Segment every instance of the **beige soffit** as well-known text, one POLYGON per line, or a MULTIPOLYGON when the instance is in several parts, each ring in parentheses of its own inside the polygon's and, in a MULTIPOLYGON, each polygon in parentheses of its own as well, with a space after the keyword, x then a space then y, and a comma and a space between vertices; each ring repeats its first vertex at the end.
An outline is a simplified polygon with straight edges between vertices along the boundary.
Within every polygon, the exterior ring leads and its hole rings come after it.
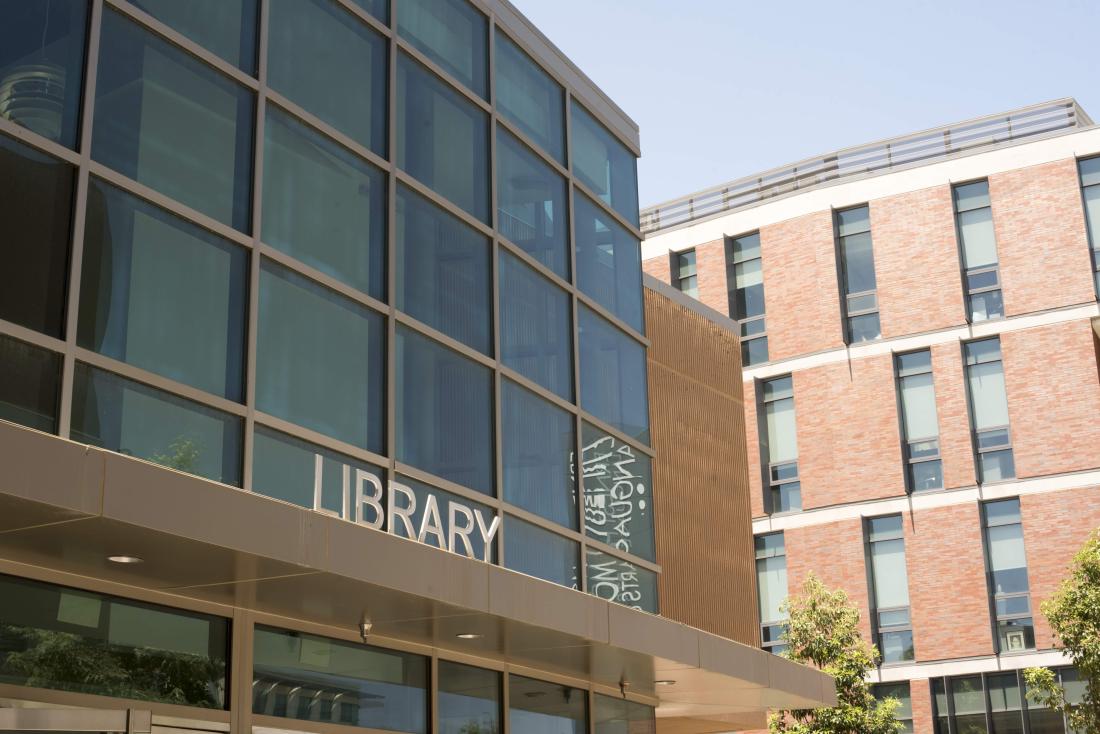
POLYGON ((310 623, 352 630, 366 614, 378 638, 404 641, 579 678, 615 689, 625 677, 632 692, 657 699, 662 732, 725 731, 743 725, 760 725, 765 708, 806 708, 835 704, 835 688, 829 676, 759 650, 680 624, 504 569, 282 502, 0 421, 0 559, 207 602, 250 609, 310 623), (143 564, 120 566, 105 560, 116 553, 145 558, 143 564), (483 638, 471 642, 455 640, 458 632, 479 632, 483 638), (675 679, 675 686, 655 686, 655 680, 675 679))

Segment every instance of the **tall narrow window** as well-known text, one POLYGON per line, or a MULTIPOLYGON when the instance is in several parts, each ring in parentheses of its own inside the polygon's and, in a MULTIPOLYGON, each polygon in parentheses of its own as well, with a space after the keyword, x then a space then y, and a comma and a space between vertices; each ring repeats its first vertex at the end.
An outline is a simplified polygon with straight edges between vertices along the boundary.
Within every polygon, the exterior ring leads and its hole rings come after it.
POLYGON ((1079 170, 1084 202, 1085 215, 1094 272, 1094 281, 1097 293, 1100 294, 1100 156, 1079 161, 1079 170))
POLYGON ((837 229, 839 240, 839 252, 841 264, 841 280, 845 297, 844 308, 846 320, 846 336, 849 344, 881 338, 881 332, 876 289, 876 281, 869 212, 867 205, 837 212, 837 229))
POLYGON ((766 432, 765 436, 768 458, 768 471, 770 512, 775 513, 800 510, 802 506, 797 460, 798 455, 792 378, 788 376, 769 380, 763 384, 763 396, 766 432))
POLYGON ((674 253, 673 257, 674 261, 675 284, 678 290, 694 298, 698 298, 698 290, 696 260, 696 252, 694 248, 683 252, 674 253))
POLYGON ((872 618, 876 629, 876 640, 882 656, 883 664, 914 660, 913 637, 909 606, 909 600, 902 519, 901 515, 884 516, 867 520, 867 534, 874 607, 872 618))
POLYGON ((782 637, 786 627, 786 615, 781 609, 781 605, 786 601, 788 593, 784 534, 779 532, 758 536, 754 539, 756 564, 759 612, 762 645, 763 649, 777 654, 786 650, 787 646, 782 637))
POLYGON ((731 317, 738 321, 740 330, 742 365, 746 367, 768 361, 768 338, 766 333, 764 291, 759 232, 726 240, 727 280, 733 286, 729 292, 729 310, 731 317))
POLYGON ((983 505, 986 548, 988 559, 988 582, 996 619, 998 650, 1003 653, 1033 649, 1035 645, 1033 620, 1031 614, 1028 571, 1024 545, 1019 498, 989 502, 983 505))
POLYGON ((967 380, 971 411, 972 426, 977 454, 980 481, 984 483, 1016 477, 1009 428, 1009 419, 999 338, 995 337, 965 344, 967 380))
POLYGON ((1004 313, 996 243, 987 180, 958 186, 953 190, 959 240, 961 245, 968 305, 969 320, 973 322, 1003 317, 1004 313))
POLYGON ((895 361, 901 404, 902 428, 908 487, 912 492, 943 488, 942 464, 939 445, 938 422, 932 371, 930 349, 897 355, 895 361))

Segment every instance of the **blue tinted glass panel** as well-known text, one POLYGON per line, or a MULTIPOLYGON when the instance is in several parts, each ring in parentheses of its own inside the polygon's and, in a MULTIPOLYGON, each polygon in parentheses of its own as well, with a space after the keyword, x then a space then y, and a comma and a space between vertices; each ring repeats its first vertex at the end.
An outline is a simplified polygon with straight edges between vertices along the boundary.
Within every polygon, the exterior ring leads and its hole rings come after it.
POLYGON ((653 514, 653 487, 651 458, 626 443, 586 423, 582 430, 583 479, 585 527, 588 536, 624 552, 636 555, 651 561, 655 560, 653 514))
POLYGON ((566 686, 523 677, 512 674, 509 678, 509 717, 510 731, 537 734, 583 734, 587 733, 587 697, 584 691, 566 686))
POLYGON ((56 433, 60 385, 61 356, 43 349, 5 336, 0 336, 0 420, 9 421, 50 433, 56 433))
POLYGON ((658 610, 656 573, 611 555, 589 548, 586 552, 587 586, 588 592, 598 597, 644 611, 656 614, 658 610))
POLYGON ((487 82, 488 26, 487 19, 465 0, 399 0, 397 7, 397 26, 399 35, 410 43, 444 70, 482 97, 487 97, 487 82))
POLYGON ((509 516, 505 521, 505 566, 510 569, 570 588, 580 588, 579 573, 579 544, 568 539, 517 518, 509 516))
POLYGON ((419 734, 427 733, 429 669, 428 659, 417 655, 295 632, 256 626, 253 653, 253 713, 264 715, 419 734))
POLYGON ((568 400, 573 400, 573 364, 571 298, 567 293, 502 249, 499 261, 500 358, 505 365, 545 388, 568 400))
POLYGON ((400 54, 398 62, 397 89, 397 166, 483 222, 488 222, 490 213, 489 192, 488 117, 483 111, 407 56, 400 54))
POLYGON ((387 122, 388 52, 385 38, 332 0, 272 0, 270 6, 268 53, 268 82, 272 88, 320 119, 379 155, 385 155, 387 148, 387 122))
POLYGON ((85 0, 54 0, 48 3, 37 0, 9 0, 3 4, 4 19, 0 26, 0 117, 25 127, 42 136, 73 149, 77 146, 89 3, 85 0))
POLYGON ((497 533, 491 528, 496 513, 487 506, 399 474, 396 485, 391 485, 388 491, 393 495, 394 506, 407 511, 409 523, 405 523, 398 512, 390 513, 387 522, 389 532, 458 554, 492 563, 497 561, 495 537, 497 533))
POLYGON ((242 248, 94 178, 90 181, 80 295, 78 343, 83 347, 235 401, 242 401, 248 253, 242 248))
POLYGON ((288 435, 257 425, 254 434, 252 492, 311 509, 319 510, 352 520, 355 471, 360 470, 383 479, 383 471, 379 468, 350 458, 288 435), (350 468, 345 486, 345 467, 350 468))
POLYGON ((242 419, 89 366, 77 363, 74 378, 71 437, 75 441, 87 443, 226 484, 239 486, 241 479, 242 419))
POLYGON ((574 175, 597 196, 636 227, 639 220, 638 196, 636 172, 636 160, 632 152, 589 114, 579 103, 573 102, 572 107, 572 161, 574 175))
POLYGON ((565 279, 569 277, 566 181, 542 160, 501 127, 497 129, 497 187, 498 229, 506 238, 565 279))
POLYGON ((134 4, 154 17, 249 74, 254 74, 256 63, 257 0, 133 0, 134 4))
POLYGON ((642 297, 640 243, 636 238, 580 193, 574 195, 575 239, 577 266, 577 284, 580 289, 613 314, 640 333, 644 331, 642 297))
POLYGON ((438 690, 439 728, 440 734, 494 734, 501 730, 501 673, 444 660, 438 662, 438 690))
POLYGON ((384 450, 385 319, 380 315, 301 276, 266 261, 261 265, 256 367, 256 405, 259 410, 357 446, 380 453, 384 450))
POLYGON ((386 200, 387 179, 381 171, 273 106, 268 106, 264 134, 263 197, 261 237, 264 242, 341 281, 379 299, 385 299, 386 200))
POLYGON ((249 231, 254 98, 251 92, 175 47, 145 31, 113 10, 104 11, 96 93, 92 158, 196 210, 241 231, 249 231))
POLYGON ((486 354, 492 354, 491 315, 491 248, 489 239, 407 187, 400 185, 398 189, 396 232, 397 254, 397 308, 443 333, 486 354))
POLYGON ((226 709, 229 625, 226 619, 2 575, 0 585, 0 683, 213 709, 226 709))
POLYGON ((495 32, 495 101, 500 114, 514 124, 529 138, 558 161, 564 164, 564 95, 562 87, 499 29, 495 32))
POLYGON ((768 337, 762 337, 745 341, 741 343, 742 357, 742 364, 747 367, 767 362, 769 357, 768 352, 768 337))
POLYGON ((572 415, 508 380, 504 380, 502 387, 502 434, 504 500, 562 525, 575 529, 578 524, 577 499, 572 467, 572 460, 576 450, 574 420, 572 415))
POLYGON ((75 179, 75 172, 70 166, 33 150, 0 134, 0 218, 5 232, 0 238, 0 256, 4 264, 0 271, 0 318, 57 337, 62 337, 65 313, 75 179))
POLYGON ((493 405, 492 373, 488 368, 465 358, 417 332, 399 325, 397 332, 396 374, 396 444, 397 460, 483 493, 491 494, 494 476, 493 405))
POLYGON ((581 306, 579 316, 581 408, 629 436, 645 443, 649 442, 649 419, 645 349, 641 344, 587 308, 581 306))

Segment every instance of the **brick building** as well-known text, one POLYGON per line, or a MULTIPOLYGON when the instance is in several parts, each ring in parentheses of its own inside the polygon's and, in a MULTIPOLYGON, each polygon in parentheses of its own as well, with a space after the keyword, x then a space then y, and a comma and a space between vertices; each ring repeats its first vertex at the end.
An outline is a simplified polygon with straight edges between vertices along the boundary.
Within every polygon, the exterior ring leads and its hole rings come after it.
POLYGON ((1019 669, 1039 665, 1054 668, 1071 691, 1078 686, 1039 609, 1064 575, 1073 553, 1100 523, 1100 492, 1097 267, 1100 244, 1100 131, 1071 98, 842 151, 749 177, 643 211, 643 268, 740 322, 751 499, 757 552, 761 645, 781 649, 782 601, 812 571, 830 585, 843 587, 861 610, 862 624, 885 658, 872 677, 878 691, 902 697, 908 730, 949 734, 975 731, 1064 732, 1061 716, 1026 704, 1019 669))

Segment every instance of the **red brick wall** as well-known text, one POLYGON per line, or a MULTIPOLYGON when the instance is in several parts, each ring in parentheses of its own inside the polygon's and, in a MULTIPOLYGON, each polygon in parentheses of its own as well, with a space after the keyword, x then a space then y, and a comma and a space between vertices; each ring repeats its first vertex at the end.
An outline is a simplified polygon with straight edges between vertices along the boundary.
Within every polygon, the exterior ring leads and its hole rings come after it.
POLYGON ((868 605, 868 589, 864 551, 862 522, 859 518, 825 524, 787 530, 784 537, 787 557, 789 595, 793 597, 801 594, 802 586, 811 571, 828 587, 843 589, 860 612, 860 629, 864 639, 871 641, 868 605))
POLYGON ((751 514, 753 518, 761 517, 765 514, 763 504, 763 462, 767 460, 761 458, 760 433, 760 425, 758 421, 757 404, 754 381, 749 380, 743 383, 743 387, 747 452, 751 514))
POLYGON ((706 305, 722 314, 729 315, 728 290, 726 272, 726 260, 724 239, 721 239, 699 245, 695 248, 698 277, 699 300, 706 305))
POLYGON ((1074 158, 1000 173, 989 177, 990 194, 1006 312, 1008 316, 1094 301, 1095 297, 1078 174, 1074 158))
POLYGON ((1100 390, 1093 330, 1087 320, 1064 323, 1004 333, 1001 340, 1011 431, 1017 474, 1020 478, 1094 468, 1098 466, 1097 448, 1100 444, 1100 390))
POLYGON ((913 731, 917 734, 931 734, 933 730, 933 716, 931 698, 931 687, 928 679, 912 679, 910 683, 910 693, 913 717, 913 731))
POLYGON ((976 478, 970 429, 961 345, 956 342, 932 346, 933 377, 937 406, 937 414, 940 431, 940 446, 943 468, 945 489, 976 485, 976 478))
POLYGON ((965 313, 950 186, 941 186, 870 201, 870 210, 881 327, 884 338, 936 330, 965 324, 965 313))
POLYGON ((1051 494, 1024 495, 1020 498, 1026 556, 1036 632, 1036 649, 1048 649, 1056 645, 1048 623, 1040 610, 1041 603, 1053 593, 1067 575, 1073 558, 1093 530, 1100 528, 1100 488, 1094 487, 1086 489, 1067 490, 1051 494))
POLYGON ((993 648, 979 511, 975 502, 962 505, 922 510, 907 514, 905 518, 905 542, 915 649, 918 661, 935 660, 993 654, 993 648))
POLYGON ((800 472, 804 510, 848 502, 902 495, 905 491, 892 359, 888 354, 826 365, 795 372, 793 376, 800 472))
POLYGON ((833 228, 831 211, 825 210, 761 228, 760 233, 770 360, 777 360, 843 346, 833 228))
POLYGON ((671 253, 666 252, 656 256, 642 261, 642 268, 644 272, 661 281, 667 284, 671 284, 671 253))

